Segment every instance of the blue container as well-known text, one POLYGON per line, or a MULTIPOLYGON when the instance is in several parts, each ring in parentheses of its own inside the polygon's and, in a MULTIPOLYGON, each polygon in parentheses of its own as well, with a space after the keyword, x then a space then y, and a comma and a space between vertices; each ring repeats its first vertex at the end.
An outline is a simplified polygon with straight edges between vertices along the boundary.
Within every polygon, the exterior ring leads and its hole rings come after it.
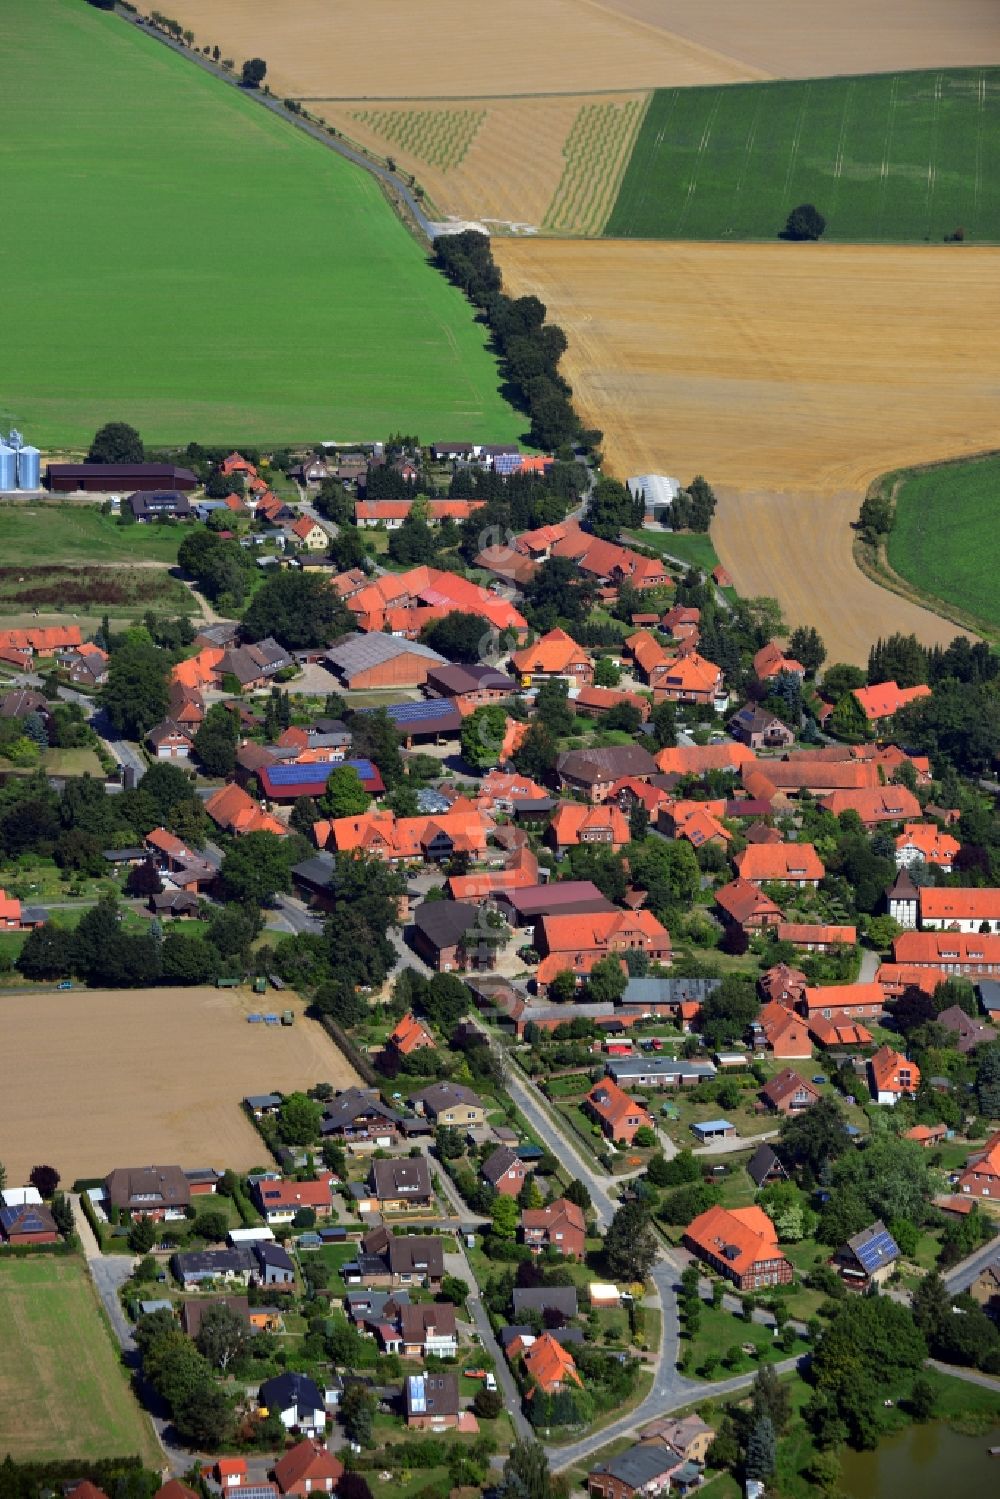
POLYGON ((19 450, 17 463, 18 475, 18 487, 23 490, 38 490, 40 486, 40 451, 31 445, 23 447, 19 450))
POLYGON ((15 451, 0 440, 0 492, 7 492, 15 490, 17 486, 16 471, 17 464, 15 451))

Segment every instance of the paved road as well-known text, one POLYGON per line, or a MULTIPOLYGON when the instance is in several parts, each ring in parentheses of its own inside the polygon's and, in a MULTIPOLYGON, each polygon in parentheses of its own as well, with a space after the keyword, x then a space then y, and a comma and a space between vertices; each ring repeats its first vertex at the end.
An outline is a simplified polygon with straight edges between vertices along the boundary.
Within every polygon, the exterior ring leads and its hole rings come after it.
MULTIPOLYGON (((715 1398, 740 1391, 752 1383, 758 1371, 755 1369, 727 1380, 712 1383, 687 1380, 680 1376, 656 1382, 650 1394, 639 1406, 619 1420, 571 1444, 549 1447, 547 1451, 551 1469, 556 1472, 584 1463, 596 1452, 616 1440, 636 1434, 641 1427, 673 1411, 702 1400, 715 1398)), ((798 1366, 800 1359, 792 1357, 772 1365, 779 1374, 789 1372, 798 1366)))
POLYGON ((558 1158, 587 1188, 590 1193, 597 1218, 602 1228, 607 1229, 618 1205, 606 1190, 609 1179, 599 1174, 592 1163, 588 1162, 542 1103, 537 1089, 524 1078, 516 1064, 511 1057, 509 1068, 508 1089, 521 1112, 550 1152, 558 1158))
POLYGON ((878 953, 864 948, 862 956, 859 974, 859 982, 874 982, 881 959, 878 953))
POLYGON ((972 1369, 950 1365, 934 1359, 930 1359, 925 1362, 927 1366, 941 1373, 1000 1394, 1000 1380, 972 1369))
POLYGON ((995 1262, 1000 1263, 1000 1241, 995 1238, 987 1244, 950 1269, 943 1277, 945 1285, 949 1293, 953 1296, 969 1289, 983 1269, 995 1262))

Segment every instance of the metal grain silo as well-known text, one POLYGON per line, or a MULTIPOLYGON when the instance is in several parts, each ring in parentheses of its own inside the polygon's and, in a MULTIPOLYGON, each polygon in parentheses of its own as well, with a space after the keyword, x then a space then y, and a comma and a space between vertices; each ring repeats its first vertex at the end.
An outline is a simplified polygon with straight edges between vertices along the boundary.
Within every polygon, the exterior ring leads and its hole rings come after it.
POLYGON ((16 469, 16 452, 0 439, 0 492, 12 491, 17 488, 16 469))
POLYGON ((40 453, 38 449, 29 445, 20 448, 17 457, 17 465, 18 487, 23 490, 36 490, 40 488, 40 453))

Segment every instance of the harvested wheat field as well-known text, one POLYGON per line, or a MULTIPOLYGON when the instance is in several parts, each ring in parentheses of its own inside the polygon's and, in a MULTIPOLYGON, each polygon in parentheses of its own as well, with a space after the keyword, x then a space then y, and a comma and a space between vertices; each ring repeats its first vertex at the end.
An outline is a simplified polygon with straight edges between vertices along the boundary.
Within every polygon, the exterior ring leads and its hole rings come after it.
POLYGON ((264 1159, 266 1149, 239 1105, 246 1094, 309 1088, 321 1080, 342 1088, 358 1081, 357 1074, 319 1025, 305 1018, 301 1002, 283 992, 280 1006, 296 1010, 293 1027, 247 1025, 246 1016, 262 1004, 248 992, 201 987, 131 991, 30 992, 0 997, 0 1053, 18 1064, 8 1068, 0 1103, 0 1139, 9 1181, 20 1182, 40 1160, 55 1165, 65 1181, 105 1174, 112 1166, 161 1162, 245 1170, 264 1159))
POLYGON ((609 10, 647 23, 785 79, 941 67, 974 66, 1000 62, 1000 25, 995 0, 839 0, 838 5, 822 0, 755 0, 749 5, 746 0, 602 0, 609 10))
POLYGON ((469 4, 463 0, 293 0, 173 0, 169 14, 194 32, 197 46, 218 45, 235 63, 256 55, 268 61, 267 85, 279 96, 330 100, 347 97, 389 99, 547 93, 556 88, 571 93, 613 89, 644 90, 660 84, 684 85, 735 81, 768 76, 766 72, 693 42, 589 0, 503 0, 499 5, 469 4))
POLYGON ((393 158, 400 168, 414 175, 425 190, 433 212, 452 218, 479 221, 491 227, 539 228, 552 233, 600 234, 613 206, 648 102, 648 93, 623 93, 510 99, 412 100, 364 103, 354 100, 311 105, 313 112, 372 153, 393 158))
POLYGON ((537 294, 570 337, 564 364, 585 419, 604 430, 608 468, 617 475, 658 470, 687 478, 704 471, 723 495, 712 536, 741 593, 777 595, 791 624, 814 622, 834 659, 862 661, 874 636, 892 629, 915 630, 924 641, 952 638, 954 627, 866 581, 853 563, 851 525, 868 481, 883 470, 983 449, 995 441, 1000 349, 993 333, 1000 319, 1000 250, 834 246, 682 245, 650 242, 498 240, 493 247, 511 292, 537 294))

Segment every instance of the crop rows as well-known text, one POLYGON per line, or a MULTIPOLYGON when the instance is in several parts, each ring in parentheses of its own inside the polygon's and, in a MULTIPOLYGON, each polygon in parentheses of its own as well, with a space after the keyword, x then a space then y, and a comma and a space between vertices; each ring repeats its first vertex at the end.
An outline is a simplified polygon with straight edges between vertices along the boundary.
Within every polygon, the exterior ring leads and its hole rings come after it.
POLYGON ((587 104, 582 106, 563 146, 565 165, 560 181, 546 212, 542 228, 554 233, 600 234, 616 196, 647 100, 633 100, 622 103, 587 104))
POLYGON ((355 112, 353 118, 373 130, 403 151, 443 171, 447 171, 460 165, 486 117, 486 109, 478 110, 376 110, 355 112))

